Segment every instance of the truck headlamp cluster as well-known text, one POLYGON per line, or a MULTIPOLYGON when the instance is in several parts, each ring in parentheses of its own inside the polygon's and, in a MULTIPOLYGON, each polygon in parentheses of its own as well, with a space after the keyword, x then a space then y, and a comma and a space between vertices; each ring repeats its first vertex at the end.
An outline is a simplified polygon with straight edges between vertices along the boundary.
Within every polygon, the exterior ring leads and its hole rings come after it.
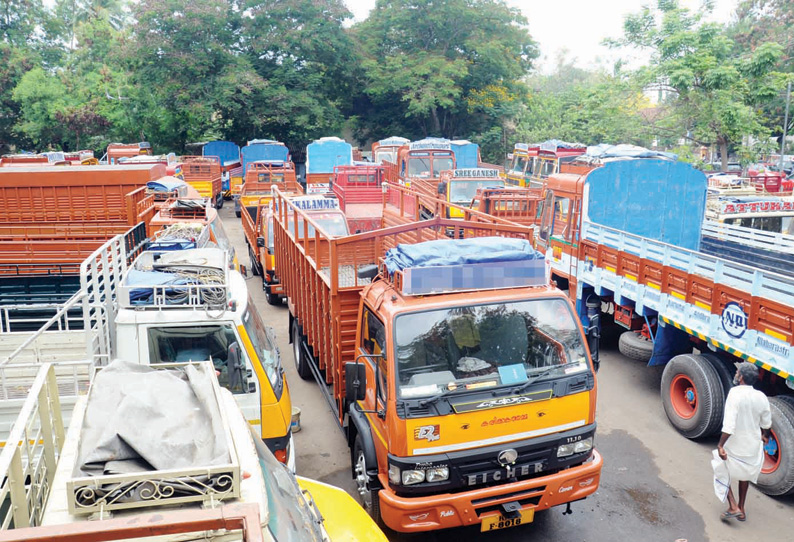
POLYGON ((389 470, 389 479, 393 484, 406 486, 418 484, 424 482, 432 483, 445 481, 449 479, 449 468, 445 466, 443 467, 435 467, 424 469, 413 469, 401 471, 399 467, 395 465, 390 465, 389 470))
POLYGON ((557 449, 557 458, 565 457, 589 451, 593 448, 593 437, 587 437, 589 438, 572 443, 560 445, 557 449))

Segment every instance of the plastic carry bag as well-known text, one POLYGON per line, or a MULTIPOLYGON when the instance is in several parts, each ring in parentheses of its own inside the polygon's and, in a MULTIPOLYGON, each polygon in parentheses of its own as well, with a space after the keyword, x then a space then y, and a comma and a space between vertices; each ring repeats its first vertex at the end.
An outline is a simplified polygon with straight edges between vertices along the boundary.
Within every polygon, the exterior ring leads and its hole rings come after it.
POLYGON ((730 488, 730 475, 726 460, 722 460, 719 456, 718 450, 714 449, 712 453, 713 457, 711 463, 714 474, 714 490, 717 497, 721 502, 725 502, 730 488))

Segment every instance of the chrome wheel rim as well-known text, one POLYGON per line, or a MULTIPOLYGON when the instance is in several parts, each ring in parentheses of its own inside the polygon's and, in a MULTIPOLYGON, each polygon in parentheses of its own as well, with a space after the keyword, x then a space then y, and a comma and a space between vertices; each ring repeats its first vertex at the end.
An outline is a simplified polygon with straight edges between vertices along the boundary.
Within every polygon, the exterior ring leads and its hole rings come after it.
POLYGON ((372 497, 368 487, 368 482, 366 472, 366 462, 364 456, 363 451, 360 451, 357 458, 355 468, 357 489, 361 499, 363 507, 369 512, 372 508, 372 497))

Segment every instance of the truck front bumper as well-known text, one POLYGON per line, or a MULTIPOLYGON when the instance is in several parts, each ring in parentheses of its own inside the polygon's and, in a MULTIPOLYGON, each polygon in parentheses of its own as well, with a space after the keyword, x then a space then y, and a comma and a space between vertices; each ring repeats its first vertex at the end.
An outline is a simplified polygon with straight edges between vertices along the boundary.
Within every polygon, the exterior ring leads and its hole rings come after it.
POLYGON ((593 449, 593 454, 585 463, 549 475, 497 486, 456 493, 449 493, 419 497, 400 497, 387 487, 379 491, 381 516, 386 525, 397 532, 418 532, 479 524, 487 517, 500 515, 500 504, 518 501, 522 510, 533 508, 536 512, 559 505, 583 499, 595 492, 598 487, 603 460, 597 451, 593 449))

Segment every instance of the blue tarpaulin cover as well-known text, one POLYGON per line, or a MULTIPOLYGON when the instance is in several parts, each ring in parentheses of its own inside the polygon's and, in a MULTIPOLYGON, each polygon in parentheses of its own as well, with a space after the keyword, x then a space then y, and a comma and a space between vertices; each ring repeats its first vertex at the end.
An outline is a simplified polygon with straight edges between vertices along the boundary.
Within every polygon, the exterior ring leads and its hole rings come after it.
POLYGON ((605 144, 601 144, 587 147, 586 156, 600 159, 617 158, 665 158, 673 160, 677 160, 677 155, 673 153, 652 150, 639 146, 624 144, 615 145, 605 144))
POLYGON ((344 140, 334 137, 329 137, 316 140, 307 146, 307 153, 306 170, 307 174, 320 173, 333 173, 335 166, 351 165, 353 163, 352 150, 352 146, 344 140))
POLYGON ((414 267, 429 267, 484 263, 540 260, 544 260, 544 255, 534 250, 527 240, 498 237, 484 237, 471 239, 439 240, 430 241, 409 245, 401 244, 387 252, 385 262, 389 273, 414 267))
POLYGON ((203 156, 218 156, 220 159, 221 165, 226 165, 232 162, 240 162, 240 147, 235 143, 228 141, 212 141, 203 146, 202 152, 203 156))
POLYGON ((457 140, 455 141, 451 141, 451 148, 455 154, 456 164, 456 168, 460 169, 469 168, 477 168, 479 165, 478 159, 479 155, 479 146, 475 143, 465 140, 457 140))
POLYGON ((260 143, 250 142, 252 143, 242 148, 241 153, 243 171, 247 171, 247 167, 251 162, 267 160, 288 161, 289 151, 285 145, 278 143, 260 143))
MULTIPOLYGON (((127 285, 132 286, 140 285, 143 286, 155 286, 172 284, 177 286, 196 282, 190 279, 178 276, 178 274, 155 271, 143 271, 132 269, 128 273, 126 279, 127 285)), ((151 303, 151 298, 154 291, 150 288, 136 288, 130 290, 130 301, 134 304, 147 304, 151 303)))
POLYGON ((699 250, 702 222, 705 212, 707 188, 707 180, 704 174, 688 164, 664 159, 635 159, 610 162, 589 172, 586 181, 586 219, 594 223, 691 250, 699 250))

